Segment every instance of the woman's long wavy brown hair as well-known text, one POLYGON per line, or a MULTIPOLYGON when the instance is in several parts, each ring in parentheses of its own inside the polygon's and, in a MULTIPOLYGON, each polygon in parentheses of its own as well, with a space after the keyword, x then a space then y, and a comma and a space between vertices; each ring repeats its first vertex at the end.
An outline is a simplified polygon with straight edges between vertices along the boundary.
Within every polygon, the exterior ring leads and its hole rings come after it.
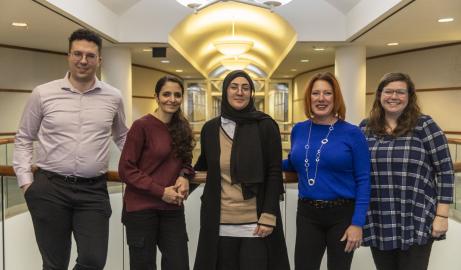
POLYGON ((421 111, 417 101, 417 97, 415 91, 415 86, 409 75, 402 73, 389 73, 384 75, 379 84, 377 89, 373 106, 371 110, 365 132, 381 137, 388 135, 394 136, 395 137, 407 135, 412 131, 417 124, 418 118, 421 114, 421 111), (380 100, 383 89, 390 83, 397 81, 406 82, 408 93, 408 103, 404 110, 397 120, 397 125, 391 134, 387 133, 387 123, 385 119, 385 112, 380 100))
MULTIPOLYGON (((190 124, 184 116, 180 107, 173 115, 171 120, 168 124, 168 128, 172 139, 172 148, 175 153, 177 158, 181 159, 183 163, 190 164, 192 160, 192 152, 196 144, 190 124)), ((161 90, 166 83, 169 82, 177 83, 180 87, 183 95, 184 95, 184 87, 182 82, 179 78, 172 76, 168 75, 159 79, 156 84, 155 89, 155 93, 158 97, 161 90)))

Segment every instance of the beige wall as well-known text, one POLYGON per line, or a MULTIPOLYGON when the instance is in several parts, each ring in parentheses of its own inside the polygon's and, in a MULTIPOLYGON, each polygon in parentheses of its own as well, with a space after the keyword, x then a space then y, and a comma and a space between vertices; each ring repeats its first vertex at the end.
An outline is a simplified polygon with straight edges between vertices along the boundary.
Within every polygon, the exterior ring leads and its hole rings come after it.
MULTIPOLYGON (((393 71, 401 71, 409 73, 414 80, 417 88, 428 88, 461 87, 461 45, 432 49, 367 60, 367 92, 373 92, 381 76, 385 73, 393 71)), ((17 89, 32 90, 35 86, 64 76, 67 68, 66 56, 6 48, 0 48, 0 89, 17 89)), ((419 100, 424 113, 431 115, 444 130, 461 130, 461 122, 454 117, 461 114, 461 89, 453 91, 418 92, 419 100)), ((0 93, 0 132, 15 131, 29 93, 0 93)), ((138 67, 133 67, 133 96, 153 96, 154 84, 164 73, 149 69, 138 67)), ((292 115, 294 123, 305 120, 302 98, 304 89, 309 79, 317 72, 326 71, 334 72, 334 67, 304 74, 296 78, 293 83, 293 106, 292 115)), ((133 120, 151 111, 156 107, 155 101, 151 99, 133 98, 133 120)), ((373 95, 367 95, 366 109, 368 113, 373 99, 373 95)))
MULTIPOLYGON (((424 50, 415 52, 374 59, 367 61, 367 92, 374 92, 378 84, 380 79, 385 73, 392 72, 404 72, 409 74, 413 80, 417 89, 456 87, 460 89, 453 91, 443 91, 421 92, 417 94, 423 113, 431 115, 443 130, 452 130, 461 131, 461 122, 457 116, 461 114, 461 45, 458 45, 428 50, 424 50)), ((374 97, 373 95, 367 95, 367 113, 371 107, 374 97)))
MULTIPOLYGON (((67 69, 66 57, 62 55, 43 53, 21 50, 4 48, 0 48, 0 89, 12 89, 31 90, 38 85, 64 76, 67 69)), ((15 131, 16 129, 29 93, 0 93, 0 132, 6 132, 15 131)))
MULTIPOLYGON (((374 92, 380 79, 385 73, 392 72, 404 72, 409 74, 414 81, 417 89, 459 87, 459 90, 422 92, 418 93, 419 102, 424 113, 432 116, 443 130, 461 131, 461 121, 457 119, 456 115, 461 115, 461 45, 425 50, 372 59, 367 61, 367 92, 374 92)), ((305 119, 302 102, 302 95, 305 87, 309 79, 316 73, 323 71, 335 72, 333 68, 304 74, 296 78, 294 82, 294 90, 293 117, 295 123, 305 119)), ((367 95, 366 102, 366 113, 369 113, 374 97, 373 95, 367 95)))
MULTIPOLYGON (((0 47, 0 89, 12 89, 31 90, 36 86, 57 79, 64 77, 67 70, 67 61, 65 55, 61 55, 0 47)), ((0 91, 0 132, 12 132, 16 130, 29 94, 30 93, 12 93, 0 91)), ((133 95, 138 96, 148 96, 153 97, 155 83, 158 79, 167 74, 157 71, 139 67, 133 67, 132 79, 133 83, 133 95)), ((151 99, 133 98, 133 119, 136 119, 152 111, 156 106, 155 100, 151 99)))

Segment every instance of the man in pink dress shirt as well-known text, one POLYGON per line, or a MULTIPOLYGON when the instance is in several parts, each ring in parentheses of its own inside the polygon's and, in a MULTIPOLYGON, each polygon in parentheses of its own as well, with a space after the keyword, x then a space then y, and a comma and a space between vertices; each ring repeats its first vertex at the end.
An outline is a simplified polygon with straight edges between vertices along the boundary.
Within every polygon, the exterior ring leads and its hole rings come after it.
POLYGON ((78 256, 74 270, 96 270, 103 269, 106 261, 111 210, 106 181, 111 137, 118 147, 122 150, 127 131, 122 98, 118 89, 98 80, 96 73, 101 61, 101 38, 94 32, 81 28, 70 35, 68 59, 69 70, 64 78, 46 83, 35 88, 27 102, 16 136, 13 163, 19 185, 23 191, 33 222, 37 243, 42 257, 44 270, 68 270, 71 246, 71 236, 73 233, 77 246, 78 256), (36 141, 36 162, 33 161, 34 141, 36 141), (39 170, 32 171, 33 163, 39 170))

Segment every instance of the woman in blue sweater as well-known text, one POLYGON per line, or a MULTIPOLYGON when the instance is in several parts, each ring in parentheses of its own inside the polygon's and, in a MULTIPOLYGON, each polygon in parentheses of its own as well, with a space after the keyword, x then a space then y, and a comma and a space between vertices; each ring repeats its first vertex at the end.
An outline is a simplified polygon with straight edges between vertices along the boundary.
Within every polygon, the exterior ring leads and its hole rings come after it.
POLYGON ((297 171, 299 195, 297 214, 297 229, 295 251, 295 270, 319 270, 324 251, 328 249, 328 269, 350 269, 354 249, 361 246, 362 232, 368 207, 370 191, 370 158, 366 140, 359 128, 345 121, 345 106, 338 82, 332 73, 320 73, 313 77, 306 88, 304 102, 305 113, 309 120, 296 124, 292 130, 291 137, 291 149, 288 159, 284 160, 283 167, 284 171, 297 171))

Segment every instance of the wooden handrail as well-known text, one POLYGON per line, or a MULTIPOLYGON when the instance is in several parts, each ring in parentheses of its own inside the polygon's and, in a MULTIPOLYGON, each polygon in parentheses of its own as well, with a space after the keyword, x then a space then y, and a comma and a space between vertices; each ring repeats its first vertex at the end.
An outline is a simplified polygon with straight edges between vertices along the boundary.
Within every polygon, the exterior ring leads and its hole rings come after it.
MULTIPOLYGON (((448 134, 457 135, 461 135, 461 131, 445 131, 443 132, 447 135, 448 134)), ((0 136, 15 136, 16 134, 16 132, 3 132, 5 133, 0 133, 0 136)), ((283 135, 290 135, 291 133, 291 131, 280 131, 280 134, 283 135)), ((193 131, 193 134, 196 135, 200 135, 200 131, 193 131)))
MULTIPOLYGON (((297 174, 293 172, 283 172, 283 183, 297 183, 297 174)), ((12 166, 0 165, 0 176, 5 176, 14 177, 15 173, 12 166)), ((206 171, 197 171, 195 178, 191 182, 197 184, 205 183, 206 179, 207 173, 206 171)), ((114 171, 108 171, 108 182, 121 182, 118 172, 114 171)), ((461 173, 461 162, 456 162, 452 165, 454 165, 454 169, 455 173, 461 173)))
MULTIPOLYGON (((15 173, 12 167, 13 166, 10 166, 0 165, 0 176, 5 176, 14 177, 15 173)), ((192 183, 198 184, 205 183, 207 172, 201 171, 197 171, 195 177, 192 181, 192 183)), ((297 177, 296 173, 292 172, 284 172, 284 182, 287 183, 296 183, 297 181, 297 177)), ((118 172, 114 171, 109 171, 108 174, 108 181, 111 182, 121 182, 118 172)))
MULTIPOLYGON (((15 143, 14 142, 14 138, 0 138, 0 145, 7 144, 15 143)), ((449 138, 447 139, 449 144, 461 145, 461 138, 449 138)), ((290 135, 291 133, 292 132, 286 131, 280 131, 281 135, 290 135)), ((194 134, 200 134, 199 132, 195 131, 194 130, 194 134)))
POLYGON ((460 145, 461 143, 461 139, 455 138, 449 138, 447 139, 449 144, 453 144, 460 145))
POLYGON ((0 141, 0 145, 9 144, 14 143, 14 138, 1 138, 0 141))

